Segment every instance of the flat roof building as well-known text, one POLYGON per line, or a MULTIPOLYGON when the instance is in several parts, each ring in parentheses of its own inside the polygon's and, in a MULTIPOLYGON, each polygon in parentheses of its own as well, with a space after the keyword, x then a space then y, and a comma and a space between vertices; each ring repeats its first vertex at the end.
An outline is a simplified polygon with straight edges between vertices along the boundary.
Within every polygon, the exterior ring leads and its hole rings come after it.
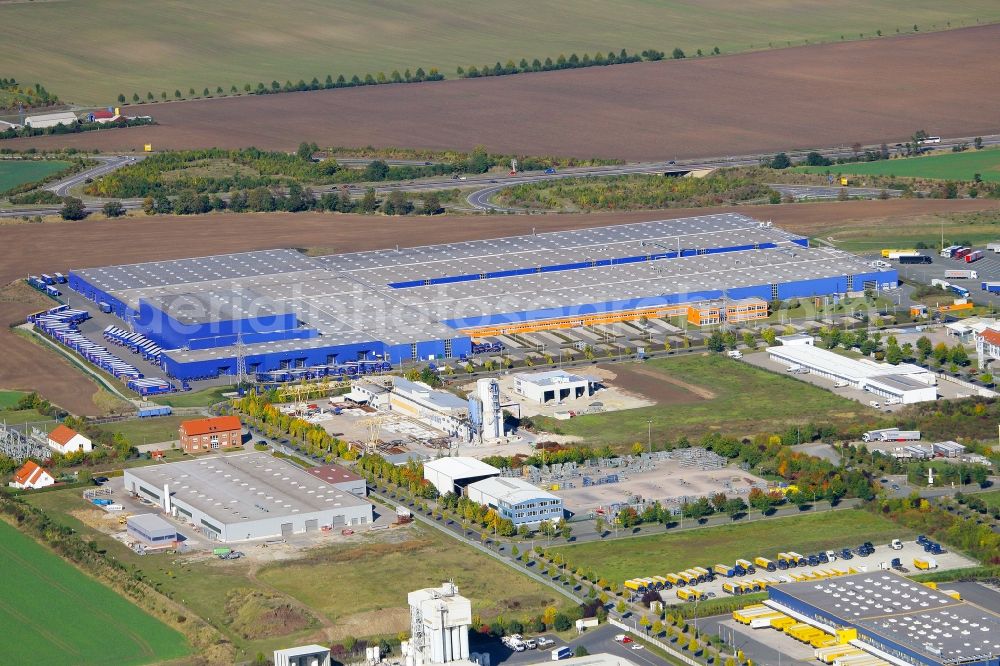
POLYGON ((564 514, 563 502, 561 498, 522 479, 511 477, 494 477, 469 484, 464 491, 470 500, 494 509, 504 518, 511 520, 515 526, 526 525, 533 526, 545 521, 555 522, 563 518, 564 514))
POLYGON ((768 301, 895 288, 898 276, 894 269, 874 269, 852 255, 829 248, 808 248, 808 239, 742 215, 723 213, 685 218, 483 240, 315 257, 282 249, 70 271, 69 287, 111 310, 162 349, 161 361, 167 374, 182 380, 236 373, 235 344, 241 339, 248 373, 326 365, 342 368, 357 361, 458 358, 471 353, 471 338, 653 317, 686 316, 688 305, 715 300, 728 304, 726 314, 741 321, 765 316, 768 301))
POLYGON ((331 666, 331 652, 329 647, 314 644, 289 648, 280 649, 273 651, 273 666, 331 666))
POLYGON ((432 484, 442 496, 449 493, 461 494, 463 489, 471 483, 495 476, 499 476, 500 470, 475 458, 461 456, 457 457, 446 457, 424 462, 424 478, 432 484))
POLYGON ((24 125, 35 129, 54 127, 60 124, 67 126, 78 123, 77 115, 70 111, 45 114, 41 114, 24 117, 24 125))
POLYGON ((297 533, 318 531, 323 526, 363 525, 373 522, 372 505, 364 499, 336 487, 293 464, 262 452, 230 454, 193 460, 124 470, 124 486, 127 491, 154 502, 168 514, 189 523, 210 539, 228 542, 290 536, 297 533))
POLYGON ((338 464, 328 464, 305 470, 310 474, 325 481, 334 487, 364 498, 367 494, 367 488, 365 480, 358 474, 338 464))
POLYGON ((472 435, 468 401, 446 391, 436 389, 422 382, 414 382, 398 376, 392 376, 392 387, 389 397, 389 409, 417 419, 444 433, 466 441, 470 440, 472 435))
POLYGON ((156 514, 149 513, 129 516, 126 520, 126 528, 127 534, 146 546, 168 546, 177 540, 177 532, 174 526, 156 514))
POLYGON ((898 666, 1000 666, 1000 616, 995 611, 962 601, 891 571, 880 571, 768 587, 769 600, 765 604, 835 636, 838 630, 855 630, 857 637, 849 642, 856 647, 898 666))
POLYGON ((559 402, 590 397, 593 393, 595 382, 592 378, 578 375, 561 370, 554 370, 532 373, 517 373, 513 375, 513 388, 514 392, 534 402, 541 404, 552 402, 559 402))
POLYGON ((864 359, 855 360, 828 350, 806 344, 794 344, 766 348, 770 358, 791 367, 799 367, 811 373, 836 381, 842 381, 854 388, 868 391, 883 398, 895 400, 903 404, 937 400, 936 378, 933 373, 919 366, 903 363, 895 365, 864 359))

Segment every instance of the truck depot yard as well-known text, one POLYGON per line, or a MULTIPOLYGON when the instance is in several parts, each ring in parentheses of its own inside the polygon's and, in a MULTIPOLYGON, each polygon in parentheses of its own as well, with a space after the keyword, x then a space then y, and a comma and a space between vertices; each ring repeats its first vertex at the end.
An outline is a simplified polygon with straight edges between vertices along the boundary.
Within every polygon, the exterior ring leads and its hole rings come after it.
POLYGON ((4 629, 0 634, 0 653, 5 663, 42 663, 60 666, 96 666, 111 663, 127 666, 161 662, 186 656, 189 651, 181 635, 139 609, 102 584, 86 576, 60 558, 4 522, 0 522, 0 577, 3 581, 3 596, 0 611, 4 629))

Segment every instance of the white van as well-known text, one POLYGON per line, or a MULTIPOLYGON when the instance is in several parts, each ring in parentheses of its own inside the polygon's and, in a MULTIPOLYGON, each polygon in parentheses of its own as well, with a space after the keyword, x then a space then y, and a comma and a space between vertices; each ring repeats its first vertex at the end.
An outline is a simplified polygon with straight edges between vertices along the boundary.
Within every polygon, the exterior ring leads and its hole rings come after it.
POLYGON ((873 400, 869 402, 870 406, 876 409, 880 409, 881 405, 878 401, 873 400))
POLYGON ((727 357, 734 359, 741 359, 744 355, 738 350, 731 350, 727 352, 727 357))

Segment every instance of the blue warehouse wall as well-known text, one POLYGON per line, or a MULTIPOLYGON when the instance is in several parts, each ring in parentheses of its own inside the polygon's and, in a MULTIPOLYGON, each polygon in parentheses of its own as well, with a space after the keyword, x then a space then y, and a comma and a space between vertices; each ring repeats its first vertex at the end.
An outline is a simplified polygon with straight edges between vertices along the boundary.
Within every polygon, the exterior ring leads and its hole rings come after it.
POLYGON ((302 338, 295 333, 298 323, 294 313, 247 318, 236 320, 216 320, 186 324, 179 321, 144 299, 140 299, 138 316, 135 321, 135 331, 142 333, 165 349, 190 348, 209 348, 233 343, 237 335, 255 336, 257 342, 302 338))
POLYGON ((84 278, 78 274, 70 271, 67 281, 68 286, 82 295, 96 303, 102 302, 107 303, 111 306, 113 314, 125 321, 136 314, 134 310, 125 305, 125 303, 107 293, 99 288, 92 285, 84 278))
POLYGON ((793 298, 798 298, 818 296, 847 292, 846 276, 835 277, 779 283, 778 288, 778 298, 782 300, 793 298))

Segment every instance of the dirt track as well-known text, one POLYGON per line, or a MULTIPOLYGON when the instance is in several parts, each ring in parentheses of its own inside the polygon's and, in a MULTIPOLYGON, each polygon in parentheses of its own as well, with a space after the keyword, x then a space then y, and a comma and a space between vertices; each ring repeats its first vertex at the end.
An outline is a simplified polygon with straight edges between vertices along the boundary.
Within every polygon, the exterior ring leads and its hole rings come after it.
MULTIPOLYGON (((433 243, 567 229, 703 214, 721 209, 676 209, 667 211, 566 215, 385 218, 349 215, 299 214, 216 215, 197 217, 139 217, 76 223, 23 224, 0 226, 0 246, 6 249, 5 261, 0 264, 0 285, 33 273, 125 263, 282 247, 322 248, 328 253, 433 243)), ((33 388, 44 392, 47 398, 78 414, 94 410, 89 398, 97 387, 59 357, 12 334, 6 325, 22 321, 24 316, 44 306, 37 296, 20 302, 0 302, 0 349, 6 351, 0 363, 0 388, 33 388)), ((824 226, 851 220, 877 221, 914 215, 982 210, 1000 210, 999 200, 915 200, 860 201, 729 208, 801 233, 818 234, 824 226)))
POLYGON ((724 57, 659 62, 504 77, 157 104, 129 107, 129 113, 152 114, 160 126, 0 142, 5 147, 72 147, 139 151, 146 142, 157 148, 240 147, 292 150, 304 139, 328 146, 392 146, 467 150, 481 143, 493 150, 523 154, 615 157, 642 160, 749 154, 796 148, 903 141, 919 128, 944 136, 972 136, 1000 132, 1000 87, 989 83, 1000 80, 1000 24, 928 34, 760 52, 724 57))

